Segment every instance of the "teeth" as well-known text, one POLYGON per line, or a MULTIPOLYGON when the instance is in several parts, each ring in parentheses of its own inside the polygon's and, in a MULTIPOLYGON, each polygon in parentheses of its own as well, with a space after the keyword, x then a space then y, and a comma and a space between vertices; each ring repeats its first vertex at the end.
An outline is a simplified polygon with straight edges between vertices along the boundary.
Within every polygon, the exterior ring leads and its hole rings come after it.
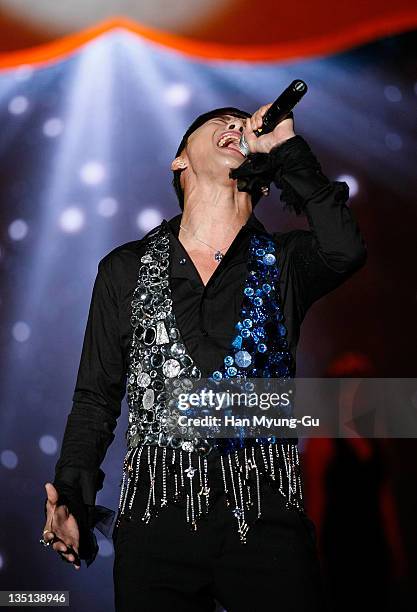
POLYGON ((221 138, 218 143, 219 148, 220 147, 223 147, 230 143, 230 142, 234 141, 238 142, 239 141, 239 137, 233 135, 227 134, 221 138))

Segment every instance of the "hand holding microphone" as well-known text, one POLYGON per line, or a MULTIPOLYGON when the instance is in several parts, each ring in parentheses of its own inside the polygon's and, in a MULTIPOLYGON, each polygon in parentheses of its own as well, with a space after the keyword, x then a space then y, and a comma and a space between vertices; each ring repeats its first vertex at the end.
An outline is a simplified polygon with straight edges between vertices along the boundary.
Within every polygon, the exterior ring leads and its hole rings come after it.
POLYGON ((297 79, 292 82, 280 95, 274 102, 262 106, 247 120, 245 128, 239 143, 239 147, 243 155, 247 156, 251 153, 269 153, 271 149, 292 137, 295 136, 292 109, 300 100, 307 91, 307 86, 304 81, 297 79))

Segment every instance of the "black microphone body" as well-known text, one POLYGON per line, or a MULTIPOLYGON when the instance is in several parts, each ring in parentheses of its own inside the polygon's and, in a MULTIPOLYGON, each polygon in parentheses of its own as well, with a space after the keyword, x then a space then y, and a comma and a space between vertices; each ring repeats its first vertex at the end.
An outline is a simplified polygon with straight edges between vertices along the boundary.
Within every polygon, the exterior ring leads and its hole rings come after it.
MULTIPOLYGON (((300 79, 296 79, 283 91, 266 112, 263 118, 263 125, 253 132, 258 137, 267 133, 272 132, 279 122, 285 118, 306 93, 308 88, 306 83, 300 79)), ((247 148, 242 134, 239 145, 244 155, 247 155, 247 148)))
POLYGON ((305 82, 299 79, 292 82, 280 95, 273 103, 267 111, 263 118, 263 125, 253 132, 258 136, 273 131, 277 124, 284 119, 301 99, 307 91, 307 86, 305 82))

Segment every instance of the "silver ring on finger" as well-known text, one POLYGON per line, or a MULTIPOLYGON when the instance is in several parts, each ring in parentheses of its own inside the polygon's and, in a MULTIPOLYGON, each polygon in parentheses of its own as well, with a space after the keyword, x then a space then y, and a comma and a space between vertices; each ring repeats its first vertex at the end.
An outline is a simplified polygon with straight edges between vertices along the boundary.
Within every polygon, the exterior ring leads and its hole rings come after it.
POLYGON ((45 540, 44 536, 38 541, 44 545, 42 546, 48 547, 50 546, 53 540, 53 539, 46 541, 48 540, 45 540))
MULTIPOLYGON (((45 530, 43 534, 43 537, 38 541, 44 545, 42 546, 48 547, 52 545, 53 543, 57 541, 57 536, 54 534, 54 537, 49 540, 45 540, 45 533, 49 532, 49 531, 50 530, 45 530)), ((50 533, 54 533, 53 532, 50 532, 50 533)))

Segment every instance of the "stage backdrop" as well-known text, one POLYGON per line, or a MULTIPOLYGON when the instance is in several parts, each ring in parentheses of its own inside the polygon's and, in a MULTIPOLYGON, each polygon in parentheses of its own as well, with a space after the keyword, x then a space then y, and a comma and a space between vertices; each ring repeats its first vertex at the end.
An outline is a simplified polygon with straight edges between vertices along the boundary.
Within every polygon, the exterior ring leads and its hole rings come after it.
MULTIPOLYGON (((416 33, 382 39, 347 53, 298 61, 219 59, 213 47, 151 35, 147 37, 142 27, 122 27, 120 21, 115 29, 107 26, 44 48, 4 58, 0 81, 1 312, 0 361, 1 368, 0 457, 1 490, 8 493, 1 506, 0 588, 70 589, 74 610, 112 610, 111 543, 100 538, 100 556, 90 568, 78 574, 36 543, 43 525, 44 482, 53 478, 53 471, 73 393, 92 288, 99 260, 118 244, 139 238, 162 220, 179 212, 171 182, 170 164, 183 132, 197 114, 215 107, 233 105, 253 112, 261 105, 271 101, 295 78, 303 78, 310 90, 295 111, 295 131, 307 138, 329 178, 349 183, 350 203, 369 247, 368 265, 337 291, 314 305, 303 325, 303 338, 298 355, 299 376, 321 375, 326 365, 342 351, 358 350, 365 354, 380 376, 416 376, 417 346, 415 335, 415 279, 416 175, 415 171, 416 33)), ((127 408, 124 402, 116 439, 105 460, 106 483, 97 501, 114 509, 117 505, 127 408)), ((283 231, 306 226, 306 221, 283 212, 277 189, 256 208, 267 229, 283 231)), ((407 503, 402 497, 404 525, 407 521, 407 503)))

